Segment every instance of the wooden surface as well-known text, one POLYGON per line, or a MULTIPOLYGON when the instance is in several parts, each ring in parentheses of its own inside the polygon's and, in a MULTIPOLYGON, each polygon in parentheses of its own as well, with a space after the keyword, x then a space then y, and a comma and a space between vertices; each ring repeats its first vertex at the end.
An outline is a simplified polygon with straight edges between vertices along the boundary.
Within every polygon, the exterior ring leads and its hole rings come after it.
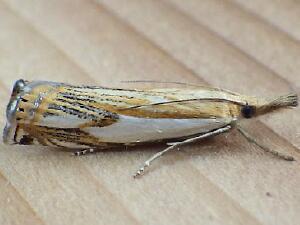
MULTIPOLYGON (((13 82, 18 78, 62 81, 77 84, 95 84, 118 87, 134 86, 119 81, 148 79, 166 81, 179 81, 217 86, 247 94, 273 96, 293 91, 300 92, 300 2, 295 0, 228 0, 224 1, 214 0, 67 0, 36 1, 32 0, 0 0, 0 94, 2 115, 1 128, 5 123, 4 111, 13 82)), ((41 224, 45 225, 74 224, 135 224, 139 225, 160 224, 234 224, 300 225, 300 107, 262 117, 254 122, 245 121, 244 125, 259 141, 270 147, 294 156, 299 161, 293 162, 281 161, 263 152, 248 142, 236 131, 182 149, 183 151, 170 153, 156 163, 142 179, 134 180, 131 175, 145 159, 162 148, 162 146, 138 147, 134 151, 120 152, 107 152, 76 158, 65 152, 57 152, 38 147, 6 146, 1 143, 0 160, 0 224, 41 224)))

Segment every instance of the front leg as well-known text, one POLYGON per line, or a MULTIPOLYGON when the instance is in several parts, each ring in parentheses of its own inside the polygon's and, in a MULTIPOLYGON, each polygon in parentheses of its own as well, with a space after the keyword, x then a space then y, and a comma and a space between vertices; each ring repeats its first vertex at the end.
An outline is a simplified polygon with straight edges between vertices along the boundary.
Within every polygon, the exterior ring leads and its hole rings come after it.
POLYGON ((88 154, 95 153, 95 149, 93 148, 87 148, 89 149, 84 149, 76 151, 72 153, 74 156, 80 156, 88 154))

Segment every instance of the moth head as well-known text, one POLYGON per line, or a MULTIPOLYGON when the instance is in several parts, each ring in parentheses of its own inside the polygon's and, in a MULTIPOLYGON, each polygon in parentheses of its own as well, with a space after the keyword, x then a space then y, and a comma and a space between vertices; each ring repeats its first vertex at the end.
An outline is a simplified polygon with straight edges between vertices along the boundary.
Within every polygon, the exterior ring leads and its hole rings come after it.
POLYGON ((298 98, 297 94, 289 94, 287 95, 282 96, 272 99, 268 100, 264 100, 258 99, 254 102, 250 103, 246 102, 246 104, 241 106, 241 116, 244 118, 250 118, 261 115, 265 114, 284 108, 294 107, 298 106, 298 98))
POLYGON ((32 137, 25 132, 21 127, 21 125, 24 126, 31 123, 30 116, 30 109, 35 106, 35 101, 38 97, 39 90, 43 87, 48 85, 49 86, 53 86, 50 82, 39 81, 29 82, 21 79, 16 81, 14 85, 12 90, 10 99, 6 109, 6 125, 3 132, 3 142, 7 144, 20 144, 27 145, 33 143, 32 137), (30 100, 25 98, 30 96, 30 100))
POLYGON ((6 119, 7 117, 6 125, 3 132, 3 139, 4 143, 11 144, 15 143, 14 142, 14 138, 16 130, 17 125, 17 121, 16 114, 19 109, 19 103, 24 91, 25 86, 26 88, 26 83, 27 82, 22 79, 15 81, 11 95, 10 100, 7 106, 6 111, 6 119))
POLYGON ((19 144, 24 145, 39 144, 38 136, 39 138, 39 133, 35 132, 35 128, 39 125, 36 124, 40 107, 42 103, 43 97, 50 93, 58 87, 62 85, 61 83, 52 82, 44 81, 26 81, 22 79, 16 81, 13 87, 10 98, 9 102, 6 109, 6 125, 3 132, 3 142, 7 144, 19 144))

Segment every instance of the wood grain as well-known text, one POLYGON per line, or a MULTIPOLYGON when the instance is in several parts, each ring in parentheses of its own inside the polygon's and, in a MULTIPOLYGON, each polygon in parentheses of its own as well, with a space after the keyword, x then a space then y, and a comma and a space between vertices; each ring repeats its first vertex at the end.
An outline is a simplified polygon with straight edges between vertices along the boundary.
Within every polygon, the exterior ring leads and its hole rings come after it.
MULTIPOLYGON (((0 94, 2 115, 9 97, 9 91, 14 81, 19 78, 62 81, 77 84, 95 84, 119 87, 129 87, 121 80, 144 80, 179 81, 217 86, 246 94, 272 96, 293 91, 300 92, 299 61, 300 56, 299 29, 297 17, 300 7, 295 1, 277 1, 273 4, 264 0, 261 9, 245 1, 235 0, 213 1, 145 0, 96 0, 66 0, 38 1, 0 0, 0 62, 1 90, 0 94), (290 7, 294 7, 292 13, 287 12, 290 7)), ((132 151, 107 152, 76 158, 67 153, 45 148, 1 145, 0 158, 0 224, 7 224, 211 224, 299 224, 300 220, 300 171, 300 125, 299 108, 262 117, 254 122, 244 121, 243 126, 261 143, 294 156, 298 160, 290 163, 275 158, 249 143, 236 131, 183 148, 181 152, 170 153, 162 159, 141 179, 133 180, 131 175, 142 162, 164 146, 148 146, 136 148, 132 151)), ((5 120, 4 115, 0 121, 3 127, 5 120)))

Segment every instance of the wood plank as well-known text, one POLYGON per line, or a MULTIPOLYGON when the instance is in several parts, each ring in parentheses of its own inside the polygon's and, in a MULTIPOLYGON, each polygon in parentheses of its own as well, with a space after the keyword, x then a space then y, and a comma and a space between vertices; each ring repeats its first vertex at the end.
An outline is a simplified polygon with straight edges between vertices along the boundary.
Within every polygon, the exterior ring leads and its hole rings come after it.
MULTIPOLYGON (((50 224, 59 222, 58 220, 66 222, 81 223, 83 218, 92 223, 91 219, 99 217, 106 223, 112 224, 115 217, 120 218, 116 221, 126 221, 126 217, 122 217, 116 208, 112 217, 106 210, 110 209, 111 204, 118 201, 108 194, 103 192, 94 190, 96 188, 92 179, 87 180, 88 172, 82 172, 82 176, 77 175, 74 181, 69 181, 66 177, 73 177, 72 172, 76 174, 81 167, 79 162, 67 154, 59 155, 54 152, 45 152, 38 148, 27 147, 27 151, 20 155, 20 152, 15 151, 11 151, 11 147, 4 147, 2 148, 6 150, 1 157, 3 160, 2 170, 6 173, 22 192, 22 193, 30 203, 39 213, 44 220, 50 224), (8 165, 15 165, 19 165, 13 168, 17 171, 12 171, 8 165), (26 188, 22 186, 26 182, 32 184, 26 188), (109 203, 104 200, 107 194, 111 202, 109 203), (25 174, 21 175, 22 168, 26 168, 25 174), (26 166, 29 161, 32 167, 28 168, 26 166), (43 180, 39 177, 47 177, 47 180, 43 180), (100 211, 104 206, 108 209, 100 211), (77 207, 71 207, 76 202, 77 207), (105 214, 111 217, 110 219, 106 218, 105 214), (22 160, 24 164, 17 163, 22 160), (85 198, 90 198, 91 203, 85 198), (97 199, 103 195, 103 199, 97 199), (95 195, 95 197, 88 197, 91 195, 95 195), (35 154, 30 152, 38 151, 35 154), (68 165, 65 169, 63 165, 68 165), (34 197, 38 194, 39 198, 34 197), (44 198, 48 199, 46 203, 44 198), (28 179, 31 174, 32 178, 28 179), (49 193, 52 194, 48 197, 49 193)), ((251 219, 251 216, 240 216, 235 213, 244 210, 237 207, 235 203, 229 203, 230 207, 216 209, 216 211, 225 215, 229 212, 235 215, 233 218, 234 223, 238 223, 238 221, 242 221, 248 224, 252 224, 255 219, 251 219)), ((20 53, 13 48, 10 48, 5 51, 11 51, 11 57, 9 61, 20 62, 22 57, 18 58, 20 53)), ((56 58, 59 60, 54 63, 62 62, 60 66, 71 64, 67 59, 58 55, 65 56, 61 52, 56 50, 56 58)), ((29 54, 44 55, 39 49, 44 49, 44 51, 53 46, 45 43, 41 45, 37 46, 36 50, 29 54)), ((196 216, 200 211, 207 216, 209 214, 202 205, 198 211, 188 210, 195 215, 190 218, 198 218, 196 216)), ((32 34, 30 38, 38 43, 40 39, 44 40, 39 34, 31 30, 32 34)), ((154 207, 157 203, 153 201, 149 208, 154 208, 153 221, 157 220, 157 215, 160 210, 154 207)), ((132 185, 131 175, 129 177, 129 170, 123 169, 123 176, 129 179, 132 185)), ((111 163, 112 168, 117 166, 118 160, 114 163, 110 158, 102 157, 106 161, 111 163)), ((87 79, 86 76, 79 78, 75 76, 72 78, 77 82, 83 82, 82 79, 87 79)), ((34 79, 37 75, 27 74, 26 79, 34 79)), ((111 177, 117 177, 110 170, 107 179, 111 179, 111 177)), ((147 214, 143 214, 142 217, 146 224, 148 220, 147 214)), ((44 79, 52 79, 51 75, 45 74, 44 79)), ((153 198, 149 195, 149 199, 159 200, 160 196, 153 198)), ((142 187, 138 195, 142 195, 144 187, 142 187)), ((65 74, 61 74, 61 79, 66 79, 65 74)), ((26 24, 21 23, 21 27, 26 27, 26 24)), ((176 223, 179 224, 183 223, 184 219, 176 223)), ((95 158, 98 164, 100 158, 95 158)), ((122 187, 122 183, 119 183, 118 187, 122 187)), ((185 191, 182 193, 189 193, 189 191, 185 191)), ((16 36, 11 33, 9 36, 16 36)), ((44 65, 45 62, 38 62, 44 65)), ((166 214, 168 219, 172 219, 166 214)), ((15 28, 12 32, 19 29, 15 28)), ((22 43, 27 42, 23 39, 22 43)), ((195 204, 192 207, 197 208, 195 204)), ((5 11, 10 12, 7 8, 5 11)))
MULTIPOLYGON (((228 1, 210 0, 199 1, 191 0, 186 1, 170 0, 166 0, 179 9, 209 31, 213 32, 225 40, 225 42, 229 43, 247 57, 256 62, 258 67, 265 67, 275 76, 279 76, 287 80, 289 87, 289 91, 295 90, 299 95, 300 76, 298 74, 300 67, 300 62, 298 59, 300 55, 300 47, 299 42, 294 40, 287 34, 275 28, 275 27, 259 18, 255 14, 249 13, 237 5, 228 1)), ((268 116, 263 119, 266 123, 280 134, 290 139, 298 149, 300 145, 300 140, 297 134, 300 133, 300 128, 292 123, 293 128, 289 130, 287 134, 284 134, 279 131, 285 130, 282 121, 289 117, 291 121, 296 121, 299 113, 295 112, 287 115, 284 119, 278 114, 273 117, 268 116)), ((281 7, 275 7, 270 3, 273 9, 287 14, 288 10, 281 10, 281 7)), ((285 9, 293 4, 287 2, 281 4, 285 9)), ((256 11, 260 11, 261 4, 256 1, 256 11)), ((266 2, 262 8, 266 10, 270 8, 266 2)), ((252 4, 254 1, 240 1, 246 4, 252 4)), ((297 10, 296 2, 294 8, 297 10)), ((295 31, 299 27, 295 27, 295 31)), ((264 87, 264 83, 260 84, 264 87)), ((290 17, 293 17, 293 12, 290 17)), ((275 1, 278 5, 280 3, 275 1)))
MULTIPOLYGON (((112 224, 120 222, 132 224, 139 224, 116 198, 105 188, 85 171, 82 166, 79 159, 72 158, 69 153, 61 154, 57 154, 57 152, 46 151, 42 149, 44 148, 3 146, 2 143, 0 155, 1 160, 0 165, 1 171, 9 180, 20 193, 23 198, 28 202, 27 209, 28 213, 32 207, 39 217, 47 224, 81 224, 85 223, 94 224, 98 221, 94 218, 102 218, 104 224, 112 224), (63 165, 69 165, 65 169, 63 165)), ((6 28, 4 33, 1 37, 1 43, 6 43, 6 45, 1 45, 1 53, 5 54, 6 61, 1 65, 2 71, 6 71, 7 78, 14 78, 17 69, 26 74, 25 79, 39 79, 68 81, 75 79, 82 83, 86 77, 79 68, 62 53, 41 36, 30 26, 22 21, 17 17, 5 6, 1 5, 0 10, 1 16, 6 20, 1 20, 2 28, 6 28), (40 72, 43 72, 43 77, 39 76, 40 72), (16 42, 20 45, 16 49, 16 42), (29 44, 33 43, 34 47, 29 44)), ((7 217, 16 222, 21 221, 23 215, 16 214, 12 215, 10 211, 4 211, 1 215, 1 219, 7 217), (14 220, 14 216, 19 218, 14 220)), ((1 79, 7 90, 11 88, 12 80, 6 79, 1 79)), ((1 102, 7 102, 9 93, 1 91, 1 102)), ((4 105, 1 105, 1 111, 4 112, 4 105)), ((28 220, 32 219, 28 214, 28 220)), ((3 117, 1 127, 3 127, 3 117)), ((4 58, 3 54, 0 58, 4 58)))
MULTIPOLYGON (((162 62, 162 64, 163 66, 166 60, 167 62, 168 63, 167 66, 165 68, 169 71, 170 71, 169 73, 173 75, 176 70, 176 73, 174 74, 178 73, 177 69, 178 67, 175 63, 171 64, 172 60, 167 60, 165 58, 161 57, 165 55, 159 52, 162 52, 158 50, 152 51, 148 50, 146 51, 148 55, 145 56, 145 59, 149 57, 151 55, 151 57, 149 58, 154 58, 156 61, 159 56, 159 59, 162 59, 158 62, 162 62), (157 54, 158 55, 154 55, 153 53, 153 52, 157 54), (174 68, 170 65, 174 65, 175 69, 174 68), (150 53, 152 54, 148 54, 150 53), (157 52, 159 53, 156 53, 157 52)), ((208 213, 204 213, 206 212, 207 212, 206 208, 207 206, 204 209, 203 207, 205 206, 201 206, 200 209, 195 211, 193 210, 191 210, 198 206, 196 205, 192 205, 188 207, 185 207, 186 211, 196 215, 190 216, 190 218, 195 218, 197 224, 197 217, 195 217, 200 211, 207 215, 208 213)), ((236 208, 235 204, 232 203, 228 204, 232 207, 226 207, 226 210, 222 208, 217 209, 216 211, 225 215, 227 214, 229 208, 230 214, 235 214, 236 210, 235 208, 236 208)), ((233 217, 233 220, 239 221, 240 220, 243 222, 253 224, 253 223, 257 224, 255 222, 251 222, 251 221, 256 221, 250 216, 245 216, 241 218, 240 218, 238 214, 237 214, 233 217)), ((156 200, 156 201, 153 201, 151 207, 150 207, 146 210, 150 210, 150 208, 153 208, 155 214, 153 215, 153 219, 156 220, 157 220, 157 216, 154 215, 158 215, 160 213, 160 209, 156 208, 155 209, 156 202, 157 201, 159 201, 159 197, 162 197, 160 196, 156 196, 158 197, 153 199, 156 200)), ((129 170, 124 170, 123 168, 124 177, 131 179, 131 178, 128 173, 129 170)), ((148 218, 147 214, 143 213, 145 214, 141 214, 142 216, 142 219, 145 220, 145 223, 148 223, 148 218)), ((109 180, 113 179, 110 177, 120 177, 118 176, 114 176, 114 174, 110 172, 110 176, 107 177, 108 181, 109 180)), ((114 165, 114 166, 119 165, 110 160, 107 160, 107 162, 111 161, 113 163, 110 165, 114 165)), ((100 22, 102 18, 102 22, 106 18, 104 13, 104 16, 100 18, 100 22)), ((142 47, 139 51, 138 53, 143 51, 144 48, 142 47)), ((143 193, 143 188, 138 192, 139 193, 143 193)), ((190 193, 189 189, 188 191, 184 191, 183 193, 190 193)), ((115 36, 118 37, 120 37, 118 32, 115 36)), ((126 62, 125 59, 122 59, 121 62, 126 62)), ((145 66, 145 62, 143 59, 139 59, 142 60, 142 61, 145 66)), ((167 218, 170 220, 171 218, 166 214, 167 218)), ((119 184, 118 187, 121 187, 122 185, 123 184, 119 184)), ((153 200, 152 196, 148 198, 153 200)), ((84 7, 82 6, 84 5, 80 5, 80 8, 84 7)), ((100 171, 106 170, 102 168, 100 171)), ((232 220, 231 218, 228 218, 229 221, 232 220)), ((99 158, 96 159, 99 163, 99 158)), ((184 197, 185 196, 180 197, 183 198, 182 200, 184 200, 184 197)), ((137 216, 139 216, 140 214, 140 213, 139 212, 137 216)), ((183 223, 184 219, 180 222, 183 223)), ((110 24, 106 24, 110 27, 110 24)), ((140 54, 137 56, 140 58, 140 54)), ((147 62, 151 63, 149 60, 147 62)), ((130 71, 126 73, 129 74, 130 71)), ((242 211, 243 211, 243 209, 239 209, 242 211)), ((60 6, 59 4, 56 6, 60 6)), ((26 77, 29 79, 30 77, 26 77)), ((32 78, 30 79, 34 78, 35 77, 31 77, 32 78)), ((68 209, 70 208, 66 206, 68 209)), ((127 47, 124 45, 123 45, 123 46, 127 47)), ((80 81, 81 80, 77 81, 80 82, 80 81)), ((140 202, 139 206, 141 204, 140 202)), ((206 206, 207 204, 207 203, 205 204, 206 206)), ((247 213, 244 214, 247 215, 247 213)), ((162 215, 161 218, 163 218, 162 215)), ((140 45, 143 46, 145 45, 140 45)), ((139 49, 141 48, 136 48, 139 49)), ((57 166, 52 166, 55 167, 57 166)), ((180 211, 179 208, 178 210, 180 211)), ((97 17, 99 17, 98 15, 97 17)), ((122 40, 121 38, 120 40, 122 40)), ((96 49, 95 47, 94 49, 96 49)), ((155 67, 154 69, 156 69, 155 67)), ((94 162, 96 162, 95 160, 94 162)), ((138 165, 137 163, 136 165, 138 165)), ((125 168, 127 168, 126 166, 125 168)), ((97 171, 99 171, 98 169, 97 171)), ((169 179, 171 179, 170 177, 169 179)), ((208 187, 207 189, 209 189, 208 187)), ((213 194, 212 196, 214 196, 213 194)), ((33 201, 32 199, 31 201, 33 201)), ((64 204, 66 204, 65 202, 64 204)), ((98 19, 99 21, 99 18, 98 19)), ((103 27, 102 28, 103 30, 103 27)), ((147 42, 146 43, 147 45, 147 42)), ((138 60, 137 61, 138 63, 138 60)), ((180 70, 179 71, 180 73, 180 70)), ((104 159, 105 161, 105 158, 104 159)), ((101 165, 101 162, 100 163, 101 165)), ((58 171, 57 172, 58 174, 58 171)), ((210 195, 209 196, 210 198, 210 195)), ((175 223, 175 220, 174 221, 175 223)), ((217 221, 216 222, 217 224, 217 221)))
MULTIPOLYGON (((222 87, 242 93, 265 96, 275 96, 281 93, 289 93, 292 89, 291 84, 271 70, 254 61, 242 52, 226 42, 221 38, 197 23, 177 9, 161 1, 143 1, 143 3, 133 0, 129 2, 98 0, 104 5, 121 18, 129 23, 137 30, 151 40, 179 61, 186 67, 208 82, 212 85, 222 87), (164 24, 159 22, 164 20, 164 24), (172 38, 174 35, 176 39, 172 38)), ((276 132, 290 141, 299 149, 299 138, 295 135, 300 132, 300 127, 299 108, 295 110, 287 111, 282 114, 276 114, 273 121, 268 115, 261 119, 276 132), (283 130, 281 121, 289 121, 289 118, 293 118, 293 122, 283 130), (279 121, 278 116, 281 118, 279 121)))
POLYGON ((277 28, 288 33, 290 35, 295 39, 299 41, 300 39, 300 22, 299 18, 300 12, 300 5, 299 1, 295 0, 256 0, 252 1, 238 0, 230 0, 233 2, 238 3, 238 4, 254 14, 256 17, 260 17, 264 19, 277 28))
MULTIPOLYGON (((236 4, 229 1, 209 0, 200 1, 194 0, 189 0, 184 2, 179 0, 166 0, 181 10, 196 21, 211 30, 231 44, 235 47, 239 49, 259 64, 261 63, 279 76, 280 76, 287 80, 291 85, 293 87, 299 91, 300 85, 300 77, 297 75, 300 68, 300 64, 298 57, 300 54, 300 47, 299 42, 290 37, 288 34, 277 29, 274 26, 259 18, 256 15, 244 10, 236 4)), ((260 3, 256 2, 256 6, 260 8, 261 7, 260 3)), ((253 1, 243 1, 244 3, 249 2, 253 3, 253 1)), ((269 9, 271 7, 262 7, 265 9, 269 9)))
POLYGON ((40 225, 44 224, 24 199, 19 194, 17 190, 11 185, 7 179, 0 174, 0 188, 1 186, 0 199, 1 202, 0 207, 0 223, 8 225, 23 224, 35 224, 40 225))
MULTIPOLYGON (((71 157, 68 153, 60 153, 37 147, 23 147, 1 146, 0 157, 0 170, 42 220, 46 224, 100 224, 221 224, 296 224, 299 220, 299 162, 287 163, 272 157, 248 143, 238 133, 234 132, 191 146, 185 147, 183 152, 174 152, 161 160, 141 179, 133 180, 130 175, 139 164, 163 146, 136 147, 135 151, 105 152, 80 158, 71 157)), ((0 5, 0 16, 6 19, 1 22, 6 31, 0 37, 1 58, 8 57, 0 65, 1 71, 11 75, 0 83, 6 91, 1 98, 3 102, 7 100, 9 89, 16 73, 26 74, 25 79, 42 79, 121 86, 119 80, 147 79, 201 83, 208 81, 212 84, 247 93, 266 95, 272 95, 279 91, 284 92, 289 90, 290 84, 276 74, 250 58, 204 27, 200 26, 175 8, 158 1, 129 1, 123 2, 113 1, 97 3, 92 1, 7 1, 0 5), (273 84, 257 85, 271 79, 273 84), (16 49, 13 43, 19 43, 16 49)), ((283 130, 278 132, 283 134, 284 139, 260 122, 245 125, 249 131, 258 131, 257 138, 268 146, 282 149, 300 159, 297 149, 290 144, 298 142, 294 136, 288 137, 289 132, 297 131, 289 119, 283 130)), ((279 113, 280 121, 289 116, 279 113)))
POLYGON ((184 73, 185 77, 181 77, 184 71, 174 61, 165 56, 167 55, 159 49, 153 48, 151 43, 136 35, 132 35, 133 31, 129 27, 120 25, 120 22, 108 13, 97 4, 90 1, 84 3, 77 3, 72 6, 70 6, 68 1, 59 3, 55 2, 49 2, 11 1, 6 2, 19 13, 43 35, 55 45, 77 64, 87 72, 93 79, 100 80, 102 84, 119 85, 123 75, 128 79, 128 74, 131 74, 130 79, 142 78, 151 75, 160 76, 162 80, 170 77, 163 71, 162 66, 166 67, 177 67, 175 76, 184 80, 186 76, 195 82, 199 80, 188 73, 184 73), (134 61, 135 58, 146 59, 148 61, 141 65, 134 61), (76 19, 82 16, 83 22, 79 23, 76 19), (84 9, 77 13, 78 8, 78 4, 84 9), (124 74, 123 69, 127 70, 131 69, 130 73, 124 74), (39 17, 43 13, 47 13, 47 17, 39 17), (30 4, 36 4, 33 11, 30 4), (149 53, 153 58, 146 57, 149 53), (95 17, 100 17, 100 19, 95 21, 95 17), (36 20, 37 16, 40 19, 36 20), (111 79, 113 77, 118 79, 111 79))

